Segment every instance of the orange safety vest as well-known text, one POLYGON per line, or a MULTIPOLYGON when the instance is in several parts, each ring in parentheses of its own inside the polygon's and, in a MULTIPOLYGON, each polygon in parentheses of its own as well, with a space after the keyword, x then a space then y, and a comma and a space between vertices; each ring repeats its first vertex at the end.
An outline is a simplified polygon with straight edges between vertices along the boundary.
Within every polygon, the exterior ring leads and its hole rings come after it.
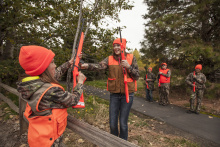
MULTIPOLYGON (((160 75, 160 83, 170 83, 170 77, 166 77, 161 74, 160 75)), ((165 74, 167 74, 169 70, 170 69, 166 69, 164 70, 160 68, 159 67, 159 71, 165 74)))
MULTIPOLYGON (((115 60, 113 56, 109 56, 108 60, 109 72, 107 83, 107 89, 109 92, 116 93, 125 93, 125 87, 124 82, 123 69, 119 64, 119 62, 115 60)), ((127 80, 129 93, 137 91, 137 84, 136 80, 133 80, 127 73, 127 80)), ((132 63, 133 58, 133 54, 127 54, 126 59, 128 62, 130 66, 132 63)))
POLYGON ((29 122, 28 135, 28 142, 30 147, 49 147, 53 144, 55 140, 61 136, 65 130, 67 123, 67 118, 68 114, 67 112, 67 108, 63 109, 53 109, 49 109, 41 111, 38 108, 40 102, 45 93, 51 88, 54 87, 59 87, 63 89, 63 90, 65 89, 61 86, 56 84, 52 84, 46 83, 37 91, 33 94, 31 101, 27 103, 25 113, 24 111, 24 116, 26 117, 29 122), (51 114, 45 116, 42 114, 49 114, 47 113, 51 114), (35 116, 32 116, 32 115, 34 111, 35 116), (52 114, 49 113, 53 112, 52 113, 52 114))

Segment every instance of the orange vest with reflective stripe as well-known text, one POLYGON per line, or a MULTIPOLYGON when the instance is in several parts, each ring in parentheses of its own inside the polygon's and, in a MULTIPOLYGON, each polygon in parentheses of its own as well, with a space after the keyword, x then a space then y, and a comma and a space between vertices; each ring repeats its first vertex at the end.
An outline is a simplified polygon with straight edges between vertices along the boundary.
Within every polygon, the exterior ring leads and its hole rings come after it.
MULTIPOLYGON (((160 75, 160 83, 170 83, 170 77, 166 77, 161 74, 160 75)), ((159 67, 159 71, 165 74, 167 74, 169 70, 170 69, 166 69, 164 70, 160 68, 159 67)))
MULTIPOLYGON (((108 60, 109 72, 107 83, 107 90, 112 93, 125 93, 125 87, 124 80, 123 69, 119 64, 119 62, 115 60, 113 56, 109 56, 108 60)), ((127 80, 129 93, 137 91, 137 85, 136 80, 133 80, 127 73, 127 80)), ((133 54, 127 54, 126 59, 128 62, 130 66, 132 63, 133 58, 133 54)))
POLYGON ((29 122, 28 135, 28 142, 30 147, 49 147, 53 144, 56 139, 62 135, 66 127, 67 123, 67 118, 68 114, 67 112, 67 108, 63 109, 49 109, 41 111, 38 108, 40 102, 45 93, 51 88, 54 87, 59 87, 63 89, 63 90, 65 89, 61 86, 56 84, 52 84, 46 83, 40 89, 35 92, 31 98, 31 101, 27 103, 25 113, 24 111, 24 116, 26 117, 29 122))

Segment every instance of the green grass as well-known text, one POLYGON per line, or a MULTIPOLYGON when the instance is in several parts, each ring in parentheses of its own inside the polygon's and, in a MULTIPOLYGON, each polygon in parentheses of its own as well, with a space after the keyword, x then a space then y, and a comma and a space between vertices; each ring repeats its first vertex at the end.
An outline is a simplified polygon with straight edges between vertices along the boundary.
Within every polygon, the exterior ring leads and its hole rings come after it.
POLYGON ((165 141, 169 143, 170 145, 170 146, 174 147, 179 146, 194 147, 199 147, 199 145, 195 143, 193 143, 183 138, 178 139, 180 138, 178 138, 174 139, 165 138, 165 141))
POLYGON ((96 80, 94 81, 86 81, 85 84, 91 86, 98 87, 96 88, 106 89, 107 87, 107 80, 96 80))

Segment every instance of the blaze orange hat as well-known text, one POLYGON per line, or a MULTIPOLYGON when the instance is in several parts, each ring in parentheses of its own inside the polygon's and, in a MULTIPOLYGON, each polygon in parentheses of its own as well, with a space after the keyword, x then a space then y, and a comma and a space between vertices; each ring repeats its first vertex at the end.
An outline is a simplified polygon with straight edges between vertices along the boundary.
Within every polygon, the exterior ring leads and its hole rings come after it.
MULTIPOLYGON (((116 44, 121 44, 121 42, 120 38, 118 38, 114 40, 113 45, 116 44)), ((126 39, 124 38, 122 38, 122 43, 124 47, 125 49, 126 47, 126 39)))
POLYGON ((202 66, 203 65, 199 64, 195 66, 195 69, 199 69, 202 70, 202 66))
POLYGON ((152 68, 151 67, 147 68, 150 69, 152 72, 152 68))
POLYGON ((49 65, 54 57, 55 55, 52 51, 40 46, 36 46, 32 45, 30 46, 22 46, 20 50, 19 58, 19 62, 21 66, 25 71, 25 73, 31 76, 37 76, 43 73, 49 65))
POLYGON ((162 63, 161 66, 164 65, 168 66, 167 65, 166 63, 162 63))

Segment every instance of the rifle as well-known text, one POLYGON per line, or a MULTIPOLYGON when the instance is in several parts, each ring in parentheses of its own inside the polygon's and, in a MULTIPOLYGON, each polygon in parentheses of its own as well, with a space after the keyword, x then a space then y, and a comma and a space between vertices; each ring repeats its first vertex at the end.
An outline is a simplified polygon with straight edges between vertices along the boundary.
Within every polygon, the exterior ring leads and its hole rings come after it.
MULTIPOLYGON (((149 89, 148 82, 146 81, 147 89, 149 89)), ((146 79, 147 81, 147 73, 146 75, 146 79)))
MULTIPOLYGON (((193 92, 195 92, 195 82, 193 82, 193 86, 194 84, 193 88, 193 92)), ((195 74, 195 70, 193 74, 194 76, 195 74)))
MULTIPOLYGON (((82 21, 82 26, 80 32, 81 32, 80 34, 80 38, 79 42, 77 46, 75 57, 74 63, 73 66, 73 71, 72 69, 73 75, 73 90, 76 85, 78 83, 76 82, 76 78, 79 74, 78 65, 79 67, 80 57, 79 59, 78 55, 81 54, 83 45, 84 38, 84 34, 82 30, 83 29, 84 19, 82 21)), ((72 106, 72 108, 84 108, 85 106, 83 92, 82 94, 79 101, 76 106, 72 106)), ((86 78, 84 81, 85 83, 86 78)))
MULTIPOLYGON (((159 78, 158 82, 159 80, 158 85, 159 83, 158 87, 162 86, 161 85, 160 76, 159 74, 159 78)), ((161 69, 162 68, 159 68, 159 72, 161 69)))
MULTIPOLYGON (((124 82, 125 86, 125 90, 126 102, 129 103, 129 94, 127 82, 127 72, 125 68, 123 68, 124 82)), ((120 43, 121 51, 121 58, 122 60, 126 60, 124 50, 125 52, 125 47, 122 42, 121 31, 119 26, 120 37, 121 45, 120 43)), ((124 39, 122 40, 125 41, 126 44, 126 40, 124 39)))

